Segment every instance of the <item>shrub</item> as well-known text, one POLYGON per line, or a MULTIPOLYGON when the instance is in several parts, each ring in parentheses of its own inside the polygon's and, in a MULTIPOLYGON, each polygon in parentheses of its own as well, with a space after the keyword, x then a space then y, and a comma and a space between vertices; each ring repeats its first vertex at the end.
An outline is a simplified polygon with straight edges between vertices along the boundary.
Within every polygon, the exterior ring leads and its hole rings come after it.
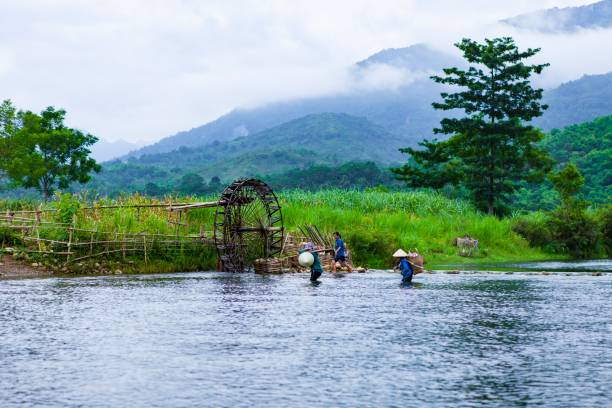
POLYGON ((376 267, 382 267, 391 266, 392 262, 390 255, 395 250, 394 246, 394 242, 389 236, 375 233, 372 230, 359 228, 351 231, 347 237, 346 236, 349 249, 354 256, 353 261, 355 265, 366 265, 376 267))
POLYGON ((552 236, 550 230, 546 224, 546 218, 542 217, 527 217, 523 218, 519 218, 511 227, 512 231, 526 239, 531 246, 544 247, 549 246, 552 241, 552 236))
POLYGON ((15 231, 9 228, 0 227, 0 243, 3 247, 6 246, 13 246, 18 245, 22 242, 21 241, 15 231))
POLYGON ((607 256, 610 257, 612 256, 612 205, 607 205, 599 210, 597 215, 600 226, 601 235, 602 239, 602 243, 607 256))
POLYGON ((546 224, 551 232, 554 245, 558 246, 568 252, 570 256, 574 258, 583 259, 595 256, 599 251, 599 247, 600 235, 599 226, 595 218, 586 212, 584 204, 578 202, 570 205, 563 205, 552 211, 546 224))

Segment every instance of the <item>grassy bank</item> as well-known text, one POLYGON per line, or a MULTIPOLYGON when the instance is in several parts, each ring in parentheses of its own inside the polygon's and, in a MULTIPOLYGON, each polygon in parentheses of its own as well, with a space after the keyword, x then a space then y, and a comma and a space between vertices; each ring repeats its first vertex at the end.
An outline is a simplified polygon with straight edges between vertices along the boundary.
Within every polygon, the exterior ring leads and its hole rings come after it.
POLYGON ((286 223, 290 230, 295 230, 298 224, 310 223, 328 231, 337 230, 341 232, 355 254, 357 263, 373 267, 388 267, 393 261, 390 255, 399 247, 406 249, 416 249, 424 255, 430 268, 445 264, 481 263, 557 259, 560 255, 546 253, 536 248, 530 248, 527 242, 511 230, 513 218, 500 219, 477 212, 470 204, 463 201, 448 199, 437 193, 423 192, 368 192, 329 190, 312 193, 297 191, 288 192, 281 195, 286 223), (474 257, 467 258, 458 255, 458 250, 453 244, 454 238, 467 234, 479 240, 480 252, 474 257))
MULTIPOLYGON (((468 202, 452 200, 432 192, 402 192, 327 190, 312 193, 296 190, 280 193, 286 229, 290 232, 297 232, 299 225, 314 224, 326 232, 341 231, 355 257, 355 263, 373 268, 382 268, 392 266, 391 254, 398 248, 417 250, 425 256, 429 269, 444 264, 463 263, 484 263, 551 259, 559 257, 530 247, 525 240, 511 230, 514 219, 499 219, 479 213, 468 202), (459 256, 457 248, 453 246, 453 239, 467 234, 479 240, 480 249, 476 256, 468 258, 459 256)), ((56 211, 45 213, 46 220, 56 225, 43 231, 41 237, 50 240, 66 239, 68 224, 78 228, 73 239, 85 241, 92 238, 95 230, 96 239, 115 239, 126 234, 150 234, 171 235, 176 232, 176 226, 168 222, 168 213, 163 207, 145 210, 132 208, 102 208, 117 205, 129 206, 161 203, 138 195, 112 200, 100 200, 89 202, 83 197, 65 195, 53 202, 45 205, 33 202, 0 202, 0 209, 52 209, 56 211)), ((216 263, 214 249, 201 245, 180 245, 171 252, 149 247, 148 262, 144 264, 139 253, 116 254, 107 265, 95 266, 95 261, 81 263, 82 268, 100 268, 104 271, 141 272, 168 272, 184 270, 213 269, 216 263)), ((197 234, 201 226, 211 230, 214 209, 191 210, 183 221, 188 226, 182 227, 181 234, 197 234)), ((14 232, 0 231, 0 240, 4 240, 4 246, 25 244, 14 232)), ((173 201, 187 202, 215 199, 188 197, 173 201)))

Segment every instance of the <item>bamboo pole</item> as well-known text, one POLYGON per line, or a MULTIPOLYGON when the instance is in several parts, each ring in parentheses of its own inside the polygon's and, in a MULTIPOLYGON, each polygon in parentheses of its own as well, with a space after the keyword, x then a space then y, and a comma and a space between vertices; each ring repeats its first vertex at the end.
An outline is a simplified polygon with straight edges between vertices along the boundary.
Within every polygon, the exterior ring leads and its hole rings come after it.
POLYGON ((148 261, 147 256, 147 248, 146 235, 143 235, 143 242, 144 256, 144 260, 146 266, 148 261))

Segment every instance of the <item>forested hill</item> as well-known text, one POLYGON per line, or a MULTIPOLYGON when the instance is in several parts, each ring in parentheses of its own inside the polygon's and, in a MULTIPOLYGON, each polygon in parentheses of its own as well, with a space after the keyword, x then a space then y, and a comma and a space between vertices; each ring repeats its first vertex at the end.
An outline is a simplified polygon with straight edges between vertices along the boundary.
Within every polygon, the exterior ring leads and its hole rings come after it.
POLYGON ((236 109, 207 124, 170 136, 130 154, 134 156, 172 151, 182 146, 193 147, 205 145, 214 141, 227 141, 239 137, 253 134, 310 114, 330 112, 347 114, 364 117, 374 123, 383 127, 388 132, 404 138, 404 144, 416 144, 424 136, 431 135, 431 130, 443 116, 431 108, 431 102, 438 98, 443 88, 429 79, 427 74, 439 71, 448 65, 461 65, 461 60, 424 44, 417 44, 408 47, 384 50, 354 65, 349 70, 355 85, 340 93, 318 97, 298 99, 270 104, 252 109, 236 109), (387 66, 410 75, 415 81, 388 88, 380 88, 367 85, 367 81, 373 70, 381 66, 387 66))
MULTIPOLYGON (((569 162, 575 163, 586 180, 582 192, 585 198, 595 203, 609 203, 612 193, 612 115, 598 118, 592 121, 559 129, 555 129, 548 133, 542 143, 543 147, 549 152, 556 162, 556 166, 560 168, 569 162)), ((551 208, 555 206, 558 199, 557 194, 553 191, 549 182, 536 186, 532 186, 521 191, 515 204, 519 207, 528 209, 551 208)))
POLYGON ((562 166, 569 162, 575 162, 585 178, 584 192, 589 199, 600 202, 604 202, 612 198, 612 114, 583 124, 570 126, 560 130, 553 130, 548 134, 543 142, 544 146, 550 153, 558 164, 558 166, 562 166))
POLYGON ((549 108, 543 116, 534 121, 535 125, 545 130, 550 130, 554 128, 559 128, 592 120, 599 117, 612 114, 612 72, 601 75, 586 75, 577 80, 566 83, 545 93, 544 98, 545 103, 549 104, 549 108))
POLYGON ((334 113, 323 113, 305 116, 247 137, 242 137, 231 141, 211 143, 205 146, 189 148, 184 147, 168 153, 144 155, 139 158, 130 158, 127 163, 116 161, 106 163, 101 174, 96 175, 87 187, 109 195, 119 191, 143 191, 146 182, 154 182, 170 191, 179 183, 180 178, 189 173, 197 174, 207 180, 218 176, 224 183, 237 177, 276 174, 318 165, 337 166, 350 161, 372 161, 384 165, 396 163, 403 159, 398 149, 404 145, 400 139, 364 118, 334 113))

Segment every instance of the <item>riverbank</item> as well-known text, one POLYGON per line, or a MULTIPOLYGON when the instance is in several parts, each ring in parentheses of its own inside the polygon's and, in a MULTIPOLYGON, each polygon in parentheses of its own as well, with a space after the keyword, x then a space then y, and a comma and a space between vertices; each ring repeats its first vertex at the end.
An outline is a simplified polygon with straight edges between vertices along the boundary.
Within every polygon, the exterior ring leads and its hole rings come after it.
POLYGON ((6 255, 0 254, 0 279, 8 279, 27 278, 51 276, 54 272, 37 263, 29 264, 25 262, 16 260, 10 255, 6 255))
MULTIPOLYGON (((450 199, 434 192, 400 192, 328 190, 316 192, 290 191, 279 194, 286 233, 299 234, 299 226, 310 223, 328 234, 340 230, 352 253, 355 265, 384 270, 394 264, 391 254, 397 249, 415 250, 424 255, 427 269, 438 269, 450 264, 483 264, 553 260, 563 258, 558 254, 547 253, 538 248, 531 248, 527 242, 512 230, 513 218, 500 219, 480 213, 467 202, 450 199), (479 241, 478 250, 470 257, 460 256, 460 251, 453 243, 455 238, 470 235, 479 241)), ((200 236, 213 226, 214 210, 198 209, 186 213, 186 218, 179 220, 170 219, 164 203, 185 203, 214 200, 214 197, 175 197, 157 200, 137 195, 111 200, 86 201, 80 196, 63 195, 49 204, 13 201, 0 202, 0 210, 13 209, 42 211, 40 223, 48 226, 36 237, 47 241, 25 241, 17 229, 0 228, 0 240, 3 246, 13 246, 24 251, 21 256, 25 264, 42 263, 55 272, 106 274, 119 273, 160 273, 216 269, 216 252, 210 244, 180 241, 172 248, 145 243, 132 251, 130 245, 144 236, 174 237, 180 235, 186 237, 200 236), (70 241, 80 240, 82 249, 87 249, 89 240, 108 241, 127 240, 128 248, 119 246, 113 253, 64 265, 67 258, 52 252, 48 246, 59 240, 70 241), (146 209, 138 207, 148 205, 159 206, 146 209)))
POLYGON ((541 249, 530 247, 527 241, 511 230, 516 218, 510 217, 501 219, 478 212, 471 204, 461 200, 450 199, 434 192, 400 192, 327 190, 313 193, 309 192, 293 191, 281 195, 285 221, 290 231, 305 223, 317 225, 321 230, 342 232, 354 254, 356 263, 373 268, 385 269, 394 263, 391 254, 398 248, 415 250, 424 255, 427 269, 436 269, 448 264, 478 264, 539 261, 565 259, 564 255, 545 252, 541 249), (459 250, 454 244, 455 238, 466 235, 478 240, 478 250, 470 257, 461 256, 459 250))

